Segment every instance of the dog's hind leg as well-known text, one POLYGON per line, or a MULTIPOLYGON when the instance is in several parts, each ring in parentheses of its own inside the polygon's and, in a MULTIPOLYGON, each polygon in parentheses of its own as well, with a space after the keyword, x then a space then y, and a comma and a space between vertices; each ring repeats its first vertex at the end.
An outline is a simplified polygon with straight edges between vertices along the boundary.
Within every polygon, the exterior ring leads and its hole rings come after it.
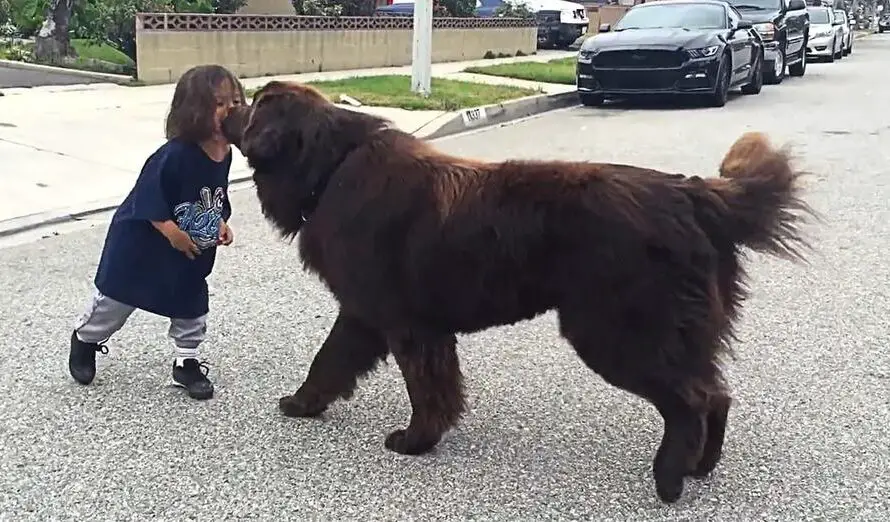
POLYGON ((412 408, 412 414, 407 428, 394 431, 385 439, 385 447, 400 454, 416 455, 428 452, 436 446, 446 431, 456 424, 465 409, 465 401, 463 393, 463 380, 456 351, 456 339, 454 335, 438 336, 424 336, 408 335, 391 339, 391 351, 403 375, 412 408))
POLYGON ((348 399, 353 395, 358 379, 371 372, 388 353, 388 346, 381 332, 364 324, 359 320, 341 311, 338 315, 328 336, 314 358, 305 381, 293 395, 284 396, 279 399, 279 408, 284 415, 291 417, 313 417, 322 414, 332 402, 339 398, 348 399))
MULTIPOLYGON (((653 463, 653 473, 659 498, 668 504, 677 501, 682 494, 686 475, 691 474, 701 460, 704 451, 708 392, 707 380, 696 377, 696 362, 683 360, 685 349, 677 349, 683 345, 679 337, 654 323, 630 325, 625 318, 607 313, 594 317, 572 317, 577 311, 560 310, 561 331, 585 363, 611 385, 640 396, 654 405, 664 420, 664 433, 653 463), (666 342, 672 346, 662 346, 666 342)), ((641 320, 646 323, 646 319, 634 317, 634 321, 641 320)))

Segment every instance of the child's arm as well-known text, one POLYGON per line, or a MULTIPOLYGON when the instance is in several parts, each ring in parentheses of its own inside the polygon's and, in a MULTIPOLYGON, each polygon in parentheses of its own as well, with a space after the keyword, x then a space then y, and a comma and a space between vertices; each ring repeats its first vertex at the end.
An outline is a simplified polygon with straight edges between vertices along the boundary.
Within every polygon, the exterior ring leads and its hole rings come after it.
POLYGON ((170 243, 173 247, 182 252, 190 259, 194 259, 196 255, 200 255, 200 250, 188 234, 180 229, 173 220, 166 220, 164 221, 151 221, 152 226, 158 230, 170 243))

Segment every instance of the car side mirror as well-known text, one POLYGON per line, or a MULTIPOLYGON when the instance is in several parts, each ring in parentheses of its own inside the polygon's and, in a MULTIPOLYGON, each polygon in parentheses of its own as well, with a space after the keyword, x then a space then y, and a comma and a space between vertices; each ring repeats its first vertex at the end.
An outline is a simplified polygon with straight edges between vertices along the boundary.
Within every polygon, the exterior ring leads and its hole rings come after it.
POLYGON ((805 10, 807 6, 805 0, 790 0, 788 4, 788 10, 790 11, 805 10))
POLYGON ((843 21, 839 20, 835 20, 832 25, 836 26, 843 25, 843 21))
POLYGON ((735 28, 739 30, 743 30, 750 29, 753 27, 753 23, 749 20, 743 19, 738 21, 735 28))
POLYGON ((607 23, 603 24, 602 23, 599 27, 599 32, 609 32, 611 29, 611 25, 607 23))

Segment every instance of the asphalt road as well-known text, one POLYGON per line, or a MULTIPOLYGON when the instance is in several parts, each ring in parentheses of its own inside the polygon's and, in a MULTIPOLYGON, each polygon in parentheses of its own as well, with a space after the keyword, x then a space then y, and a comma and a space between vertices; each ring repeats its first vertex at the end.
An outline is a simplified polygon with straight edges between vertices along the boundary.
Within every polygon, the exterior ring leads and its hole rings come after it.
POLYGON ((453 520, 890 520, 890 296, 890 204, 890 98, 884 94, 890 81, 890 37, 876 35, 856 42, 855 54, 835 64, 811 64, 806 76, 765 88, 760 96, 735 98, 723 109, 649 108, 570 109, 509 126, 439 141, 445 151, 484 158, 537 157, 617 161, 710 176, 734 138, 747 129, 760 129, 794 145, 803 165, 813 172, 808 199, 826 221, 809 229, 817 250, 807 267, 753 255, 748 262, 753 291, 739 328, 738 359, 727 368, 735 396, 723 461, 710 479, 688 482, 682 501, 668 507, 656 501, 650 462, 663 426, 653 407, 610 387, 585 368, 557 334, 553 315, 460 339, 470 409, 463 423, 428 457, 396 456, 383 448, 384 435, 407 422, 410 405, 394 364, 384 368, 362 384, 354 400, 333 406, 324 421, 286 419, 277 412, 277 398, 296 389, 333 320, 335 304, 321 284, 301 271, 295 247, 277 239, 260 215, 250 187, 234 194, 236 244, 221 253, 212 281, 212 314, 205 350, 219 391, 215 400, 199 405, 168 386, 170 349, 164 319, 138 313, 113 341, 92 387, 76 386, 66 372, 67 341, 73 320, 86 302, 104 231, 101 225, 0 249, 0 305, 4 311, 0 351, 0 519, 128 520, 132 519, 453 520))
POLYGON ((6 66, 0 64, 0 89, 5 88, 30 87, 56 85, 72 85, 107 82, 108 80, 93 78, 86 76, 70 74, 66 74, 61 72, 52 72, 20 69, 6 66))

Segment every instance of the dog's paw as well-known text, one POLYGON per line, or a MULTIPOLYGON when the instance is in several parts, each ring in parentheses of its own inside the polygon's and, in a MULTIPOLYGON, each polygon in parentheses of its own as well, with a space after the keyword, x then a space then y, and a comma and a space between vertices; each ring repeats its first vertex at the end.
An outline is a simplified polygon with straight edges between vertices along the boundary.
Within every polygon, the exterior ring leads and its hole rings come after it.
POLYGON ((407 430, 400 429, 393 432, 388 435, 385 441, 385 447, 390 450, 403 455, 418 455, 426 453, 433 449, 438 442, 438 439, 432 440, 428 438, 418 437, 407 430))
POLYGON ((325 411, 326 407, 320 406, 313 402, 307 401, 297 394, 280 397, 279 402, 279 409, 286 417, 300 417, 304 418, 311 417, 316 417, 320 415, 325 411))

